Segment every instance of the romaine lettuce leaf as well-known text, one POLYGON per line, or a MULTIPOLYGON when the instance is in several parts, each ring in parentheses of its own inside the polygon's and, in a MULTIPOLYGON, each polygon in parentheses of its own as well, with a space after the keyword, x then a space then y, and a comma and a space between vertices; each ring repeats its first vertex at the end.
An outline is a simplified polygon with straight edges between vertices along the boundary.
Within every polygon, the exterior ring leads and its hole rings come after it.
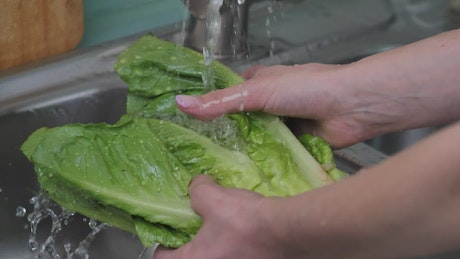
MULTIPOLYGON (((143 244, 148 247, 157 242, 169 247, 178 247, 191 240, 201 225, 201 219, 191 209, 187 189, 189 183, 196 174, 210 174, 220 185, 251 190, 267 196, 289 196, 298 194, 334 181, 278 117, 262 113, 241 113, 224 116, 209 122, 199 121, 181 112, 175 104, 175 94, 200 94, 205 92, 201 79, 204 70, 203 55, 148 35, 140 39, 122 53, 113 68, 128 85, 127 113, 116 124, 72 124, 54 128, 42 128, 34 132, 22 146, 22 151, 34 165, 41 187, 52 198, 63 206, 87 216, 107 223, 138 235, 143 244)), ((215 61, 213 65, 216 88, 223 88, 242 82, 241 78, 230 69, 215 61)))
POLYGON ((314 136, 308 133, 298 137, 299 140, 305 147, 326 172, 335 180, 340 180, 348 176, 348 174, 337 168, 334 159, 334 154, 332 149, 330 145, 322 138, 318 136, 314 136))

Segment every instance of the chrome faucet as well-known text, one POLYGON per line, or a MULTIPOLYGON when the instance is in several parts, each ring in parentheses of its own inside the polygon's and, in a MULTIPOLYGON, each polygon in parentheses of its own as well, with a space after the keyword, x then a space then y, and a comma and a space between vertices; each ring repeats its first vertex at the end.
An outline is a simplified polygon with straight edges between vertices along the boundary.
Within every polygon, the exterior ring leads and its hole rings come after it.
MULTIPOLYGON (((184 41, 184 45, 199 51, 208 46, 211 31, 209 30, 210 24, 216 18, 220 20, 215 29, 219 33, 215 35, 212 51, 215 58, 220 59, 239 58, 247 55, 248 48, 246 38, 247 32, 248 10, 250 0, 183 0, 190 12, 186 33, 184 41), (216 2, 220 5, 217 10, 213 11, 211 9, 216 2), (210 15, 217 15, 218 17, 213 17, 210 15)), ((216 23, 211 25, 216 26, 216 23)))

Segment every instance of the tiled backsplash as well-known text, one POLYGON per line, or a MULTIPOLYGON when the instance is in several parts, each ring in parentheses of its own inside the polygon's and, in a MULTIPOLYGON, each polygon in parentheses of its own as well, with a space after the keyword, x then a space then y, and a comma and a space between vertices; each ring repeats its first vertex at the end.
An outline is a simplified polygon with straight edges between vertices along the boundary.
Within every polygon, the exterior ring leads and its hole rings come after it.
POLYGON ((78 47, 85 47, 101 43, 125 36, 156 28, 183 20, 186 13, 182 0, 84 0, 84 22, 85 28, 83 37, 78 47))

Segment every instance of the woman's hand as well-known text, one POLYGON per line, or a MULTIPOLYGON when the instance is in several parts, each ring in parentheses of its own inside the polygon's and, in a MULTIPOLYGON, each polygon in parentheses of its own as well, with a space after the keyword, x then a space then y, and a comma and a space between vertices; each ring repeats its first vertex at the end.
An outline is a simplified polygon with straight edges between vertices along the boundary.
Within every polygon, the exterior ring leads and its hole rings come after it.
POLYGON ((450 122, 460 117, 460 74, 457 70, 460 66, 460 29, 437 35, 421 41, 365 58, 352 64, 342 65, 309 64, 292 66, 253 67, 242 74, 246 81, 239 85, 194 97, 181 95, 176 98, 180 109, 200 119, 212 119, 223 114, 244 111, 262 111, 276 115, 299 118, 295 124, 300 128, 299 133, 309 132, 321 136, 333 146, 342 147, 385 133, 420 127, 437 125, 450 122))
MULTIPOLYGON (((457 123, 383 162, 342 181, 289 198, 265 198, 250 191, 223 188, 202 175, 195 179, 190 186, 192 208, 203 218, 203 225, 191 242, 176 250, 158 249, 154 259, 276 258, 400 258, 438 253, 458 248, 460 237, 460 174, 459 145, 460 125, 457 123)), ((349 65, 330 65, 310 64, 298 66, 255 67, 242 74, 247 80, 239 85, 200 96, 177 96, 177 102, 181 110, 201 119, 211 119, 226 113, 245 111, 263 111, 277 115, 302 118, 304 128, 321 136, 334 146, 341 147, 387 132, 450 122, 460 118, 460 58, 460 30, 455 30, 404 47, 369 57, 349 65)))
POLYGON ((367 131, 363 125, 344 104, 341 91, 344 84, 332 81, 337 76, 333 76, 342 66, 337 65, 307 64, 292 66, 274 66, 270 67, 258 66, 249 69, 242 74, 246 81, 236 86, 211 92, 201 96, 177 96, 177 102, 180 109, 200 119, 209 120, 224 114, 245 111, 262 111, 276 115, 296 118, 296 132, 301 133, 310 132, 321 136, 335 147, 343 147, 360 141, 367 137, 362 134, 367 131))
POLYGON ((192 208, 203 218, 203 224, 196 236, 191 242, 175 250, 168 249, 161 247, 157 248, 154 255, 154 259, 203 259, 228 258, 251 259, 256 258, 273 259, 283 258, 280 253, 284 250, 276 243, 276 237, 270 233, 270 227, 267 223, 268 216, 271 216, 273 212, 269 212, 270 206, 265 206, 270 199, 265 198, 256 193, 240 189, 229 189, 216 184, 209 176, 199 175, 191 183, 189 190, 192 208))
POLYGON ((207 176, 198 176, 191 183, 189 191, 192 207, 203 219, 203 225, 191 242, 175 250, 171 250, 160 247, 154 255, 154 259, 231 259, 262 258, 266 259, 293 258, 333 259, 340 258, 410 258, 429 255, 452 250, 458 250, 460 243, 460 188, 460 161, 458 157, 460 146, 458 136, 460 132, 459 122, 375 166, 366 169, 347 179, 288 198, 267 198, 246 190, 225 188, 216 184, 207 176))

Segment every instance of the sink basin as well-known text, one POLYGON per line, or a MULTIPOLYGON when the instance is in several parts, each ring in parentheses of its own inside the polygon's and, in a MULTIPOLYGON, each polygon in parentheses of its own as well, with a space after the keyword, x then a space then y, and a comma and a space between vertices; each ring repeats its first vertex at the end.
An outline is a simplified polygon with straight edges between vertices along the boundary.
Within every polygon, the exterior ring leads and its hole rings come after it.
MULTIPOLYGON (((32 258, 33 254, 28 245, 30 223, 23 217, 16 217, 17 208, 23 208, 27 210, 26 216, 34 209, 29 200, 40 192, 32 166, 21 153, 19 149, 24 140, 35 130, 41 127, 52 127, 70 123, 91 123, 104 122, 115 123, 125 111, 125 106, 127 89, 124 83, 113 73, 107 73, 102 75, 88 75, 90 79, 86 80, 78 77, 63 77, 60 82, 54 81, 55 85, 43 84, 47 86, 31 92, 14 92, 12 99, 4 98, 4 104, 0 110, 0 139, 2 146, 0 153, 0 203, 2 228, 0 228, 0 258, 32 258)), ((132 235, 110 227, 98 234, 92 243, 89 251, 92 258, 135 258, 142 254, 143 248, 137 238, 132 235), (123 249, 118 249, 122 243, 123 249)), ((336 158, 339 167, 351 173, 362 167, 374 164, 386 157, 364 144, 358 144, 347 149, 337 151, 336 158)), ((70 223, 56 239, 58 250, 61 255, 65 253, 63 249, 65 244, 70 243, 75 248, 91 230, 87 219, 76 214, 70 223)), ((23 73, 2 80, 2 90, 16 85, 21 85, 27 81, 34 82, 36 77, 41 77, 44 70, 23 73)), ((38 234, 38 241, 43 243, 51 229, 51 220, 47 219, 39 225, 38 234)), ((52 81, 50 77, 46 80, 52 81)))
MULTIPOLYGON (((130 37, 87 49, 78 50, 68 54, 15 70, 7 71, 0 75, 0 182, 0 258, 34 258, 36 252, 31 251, 28 242, 30 235, 30 225, 26 218, 16 216, 17 208, 27 209, 26 215, 34 209, 29 200, 40 192, 32 166, 20 152, 19 147, 31 132, 40 127, 52 127, 69 123, 116 122, 125 111, 127 87, 114 72, 112 66, 119 53, 141 35, 135 35, 130 37)), ((272 49, 270 44, 259 44, 267 39, 253 38, 249 42, 255 52, 245 60, 228 60, 222 61, 238 72, 255 63, 270 64, 290 64, 310 62, 339 62, 356 58, 419 39, 442 30, 444 28, 434 27, 429 30, 423 30, 399 17, 403 9, 401 1, 371 1, 383 8, 378 20, 370 26, 363 25, 363 21, 349 21, 339 37, 330 37, 341 27, 333 27, 334 32, 321 31, 321 36, 304 39, 289 39, 289 35, 283 35, 288 45, 272 49), (357 23, 361 26, 359 31, 353 30, 357 23)), ((113 228, 108 228, 97 234, 89 249, 90 258, 139 258, 144 249, 135 236, 113 228)), ((390 141, 376 139, 371 142, 357 144, 348 148, 336 151, 336 160, 339 167, 352 174, 361 168, 375 164, 386 158, 385 154, 375 148, 386 151, 383 146, 390 141)), ((76 214, 55 240, 62 259, 65 254, 64 245, 70 243, 73 249, 92 231, 88 219, 76 214)), ((326 14, 340 21, 344 16, 336 17, 340 12, 341 5, 334 5, 334 1, 311 1, 287 1, 283 6, 279 6, 278 14, 289 17, 289 12, 302 8, 322 14, 326 14)), ((174 40, 180 33, 176 24, 167 27, 155 29, 154 34, 165 39, 174 40)), ((260 26, 269 18, 278 13, 269 12, 264 7, 256 11, 252 21, 260 26)), ((37 237, 39 243, 43 243, 50 232, 51 220, 47 219, 39 225, 37 237)), ((358 4, 369 7, 369 0, 353 0, 358 4)), ((148 250, 142 258, 151 258, 151 250, 148 250)), ((252 30, 267 30, 253 25, 252 30)), ((282 19, 278 19, 278 27, 282 28, 282 19)), ((306 19, 305 16, 296 15, 297 19, 306 19)), ((272 35, 278 35, 273 30, 272 35)))
MULTIPOLYGON (((33 211, 33 205, 28 201, 39 193, 39 189, 33 168, 19 150, 20 146, 33 131, 41 127, 52 127, 70 123, 91 123, 104 122, 115 123, 125 111, 125 106, 127 89, 125 85, 113 72, 95 75, 87 75, 88 80, 77 76, 68 77, 64 76, 59 80, 54 81, 53 77, 46 77, 49 83, 43 82, 43 86, 38 85, 36 89, 30 89, 18 92, 18 88, 29 82, 37 82, 36 79, 53 70, 40 70, 38 71, 29 71, 2 79, 0 89, 12 92, 12 98, 3 98, 3 105, 0 109, 0 139, 1 143, 0 158, 0 205, 2 226, 0 230, 0 258, 32 258, 34 254, 30 249, 28 243, 30 235, 30 224, 25 217, 16 217, 17 210, 23 208, 27 210, 26 215, 33 211), (19 86, 13 91, 10 87, 19 86)), ((144 250, 137 238, 130 234, 110 227, 98 234, 89 249, 90 258, 137 258, 144 250), (124 249, 119 249, 121 243, 124 249)), ((347 149, 337 151, 336 158, 339 167, 348 172, 352 173, 363 167, 376 163, 386 157, 365 144, 360 143, 347 149)), ((56 246, 61 255, 65 254, 64 245, 69 243, 75 248, 91 231, 88 220, 80 215, 74 215, 69 225, 64 227, 61 234, 56 238, 56 246)), ((39 226, 37 237, 39 243, 43 243, 50 233, 51 225, 51 219, 46 219, 39 226)), ((56 69, 61 69, 67 65, 76 65, 65 60, 56 69)))

